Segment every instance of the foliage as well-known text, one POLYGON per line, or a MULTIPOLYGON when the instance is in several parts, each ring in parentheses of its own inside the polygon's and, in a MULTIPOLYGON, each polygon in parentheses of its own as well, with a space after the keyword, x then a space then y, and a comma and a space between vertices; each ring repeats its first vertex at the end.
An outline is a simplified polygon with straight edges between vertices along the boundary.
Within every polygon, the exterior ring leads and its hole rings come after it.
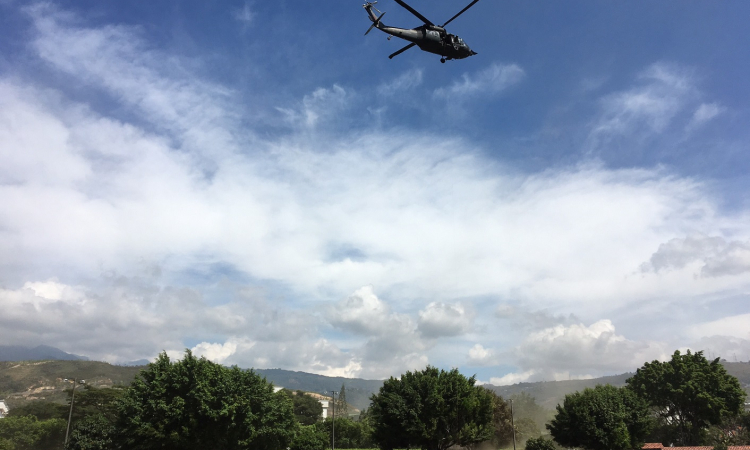
POLYGON ((653 361, 638 369, 635 375, 627 380, 628 387, 650 403, 657 413, 663 426, 673 431, 676 442, 681 445, 700 445, 705 439, 705 430, 708 426, 720 424, 725 418, 739 414, 742 410, 745 394, 736 378, 728 374, 717 358, 709 362, 701 352, 692 353, 688 350, 684 356, 677 350, 668 362, 653 361))
POLYGON ((537 403, 534 397, 524 392, 510 396, 513 403, 513 408, 514 416, 518 419, 523 419, 527 418, 533 420, 538 428, 543 428, 551 419, 553 415, 553 412, 544 408, 537 403))
POLYGON ((708 430, 709 444, 713 444, 715 447, 720 446, 741 446, 750 445, 750 412, 743 412, 742 414, 726 418, 721 424, 712 426, 708 430))
MULTIPOLYGON (((88 416, 97 415, 101 415, 111 422, 113 422, 117 416, 117 402, 122 396, 125 391, 124 387, 104 388, 97 388, 87 385, 82 389, 77 389, 75 393, 73 413, 72 419, 73 423, 88 416)), ((67 390, 69 395, 68 400, 68 408, 70 404, 70 394, 72 390, 67 390)))
POLYGON ((13 450, 54 450, 61 449, 64 439, 64 435, 66 428, 66 420, 58 419, 39 420, 33 416, 23 416, 21 417, 7 417, 0 420, 0 445, 13 450))
POLYGON ((536 438, 529 438, 526 442, 525 446, 525 450, 556 450, 556 447, 553 441, 546 439, 542 437, 536 438))
POLYGON ((541 431, 535 421, 529 418, 522 418, 514 421, 515 427, 516 441, 524 441, 531 438, 535 438, 541 436, 541 431))
MULTIPOLYGON (((372 430, 369 420, 361 420, 357 421, 343 417, 336 417, 335 422, 335 448, 347 449, 366 448, 372 448, 373 444, 371 436, 372 430)), ((322 430, 329 438, 329 443, 331 441, 330 437, 333 432, 332 426, 334 421, 330 418, 326 418, 324 422, 318 425, 318 429, 322 430)))
POLYGON ((126 391, 119 403, 119 413, 116 425, 121 434, 123 447, 132 450, 160 448, 165 449, 224 449, 228 450, 239 449, 275 450, 287 447, 296 433, 298 425, 294 418, 292 404, 287 395, 273 392, 273 385, 250 370, 246 371, 236 367, 228 368, 194 356, 188 349, 183 359, 173 363, 164 352, 140 374, 126 391))
POLYGON ((563 405, 557 405, 557 414, 547 427, 558 444, 565 447, 581 447, 591 450, 621 450, 641 448, 651 425, 650 413, 647 404, 630 390, 606 385, 600 385, 592 389, 587 388, 582 392, 566 395, 563 405))
POLYGON ((322 416, 323 408, 321 403, 315 398, 300 390, 293 392, 287 389, 283 389, 282 392, 290 398, 293 404, 293 409, 296 420, 302 425, 312 425, 322 420, 322 416))
POLYGON ((33 416, 40 420, 56 419, 63 419, 67 420, 68 416, 68 406, 52 402, 38 400, 36 401, 29 401, 24 404, 17 406, 10 410, 8 416, 12 417, 33 416))
POLYGON ((102 414, 97 414, 88 416, 78 422, 72 430, 67 444, 64 450, 108 450, 112 448, 117 441, 116 434, 116 429, 110 420, 109 420, 102 414))
POLYGON ((335 405, 336 411, 336 415, 342 417, 348 417, 348 406, 346 400, 346 389, 343 383, 340 389, 338 398, 335 403, 337 404, 335 405))
POLYGON ((435 450, 444 450, 454 445, 467 446, 487 440, 492 436, 492 419, 493 397, 485 388, 475 386, 475 377, 467 378, 454 369, 449 372, 428 366, 424 371, 406 372, 399 380, 392 377, 385 381, 379 392, 371 397, 372 404, 369 413, 373 421, 373 440, 381 449, 388 450, 396 448, 417 448, 435 450))
POLYGON ((309 426, 301 426, 298 432, 292 441, 290 447, 291 450, 324 450, 328 448, 329 442, 329 436, 323 431, 319 430, 316 426, 311 425, 309 426))
POLYGON ((500 396, 491 391, 487 391, 492 398, 492 416, 493 434, 490 440, 493 445, 498 448, 505 447, 512 442, 513 436, 513 428, 511 414, 510 404, 500 396))

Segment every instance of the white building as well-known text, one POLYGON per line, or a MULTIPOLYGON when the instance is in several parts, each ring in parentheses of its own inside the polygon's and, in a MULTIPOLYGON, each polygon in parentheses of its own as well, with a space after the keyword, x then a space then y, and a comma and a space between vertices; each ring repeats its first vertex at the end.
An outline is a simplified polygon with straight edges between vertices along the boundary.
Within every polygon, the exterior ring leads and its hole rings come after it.
POLYGON ((4 400, 0 400, 0 419, 5 417, 8 413, 9 410, 4 400))
POLYGON ((323 409, 322 412, 322 417, 323 419, 327 418, 329 414, 328 415, 329 406, 330 404, 328 400, 318 399, 318 400, 321 404, 323 409))

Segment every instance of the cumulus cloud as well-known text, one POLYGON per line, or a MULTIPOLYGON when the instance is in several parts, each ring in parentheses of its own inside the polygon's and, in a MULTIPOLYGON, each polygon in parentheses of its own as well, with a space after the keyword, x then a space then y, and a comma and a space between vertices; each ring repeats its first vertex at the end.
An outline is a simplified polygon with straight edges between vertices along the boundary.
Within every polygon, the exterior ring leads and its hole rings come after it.
POLYGON ((423 310, 419 312, 419 323, 418 328, 422 335, 429 338, 456 336, 466 333, 472 325, 472 314, 468 313, 461 304, 448 304, 440 302, 432 302, 423 310))
POLYGON ((437 89, 434 93, 435 97, 455 100, 460 100, 461 98, 479 95, 486 96, 492 96, 500 93, 523 80, 525 73, 522 68, 515 64, 504 64, 494 63, 473 76, 467 73, 463 74, 460 81, 456 81, 447 87, 437 89))
POLYGON ((513 353, 514 360, 521 369, 518 373, 512 373, 500 378, 491 379, 491 383, 506 384, 510 382, 590 378, 607 374, 620 373, 639 367, 645 361, 664 358, 666 354, 660 343, 641 341, 632 341, 617 333, 611 320, 602 319, 587 326, 581 323, 568 326, 559 325, 529 334, 513 353))
POLYGON ((217 343, 202 342, 190 350, 197 356, 202 356, 211 361, 218 363, 222 363, 236 352, 237 348, 237 343, 229 341, 223 344, 217 343))
POLYGON ((750 242, 736 241, 728 241, 722 237, 697 234, 681 238, 674 238, 660 245, 658 249, 651 257, 649 261, 641 265, 641 270, 645 272, 652 271, 656 272, 682 269, 695 263, 700 269, 700 275, 704 277, 713 277, 739 275, 750 272, 750 242))
POLYGON ((499 365, 500 360, 493 350, 486 348, 480 344, 477 343, 469 350, 467 363, 469 366, 482 367, 499 365))
POLYGON ((365 286, 356 291, 346 299, 336 304, 328 314, 330 323, 335 327, 364 337, 364 342, 351 349, 352 360, 360 369, 360 376, 367 376, 381 378, 391 374, 421 368, 429 362, 424 352, 434 344, 422 339, 417 329, 417 324, 409 315, 393 312, 389 306, 375 295, 372 286, 365 286))
POLYGON ((692 335, 696 338, 703 336, 702 345, 714 342, 713 349, 729 360, 729 349, 733 352, 739 347, 746 348, 750 339, 750 313, 745 314, 729 315, 716 320, 692 325, 690 330, 692 335))

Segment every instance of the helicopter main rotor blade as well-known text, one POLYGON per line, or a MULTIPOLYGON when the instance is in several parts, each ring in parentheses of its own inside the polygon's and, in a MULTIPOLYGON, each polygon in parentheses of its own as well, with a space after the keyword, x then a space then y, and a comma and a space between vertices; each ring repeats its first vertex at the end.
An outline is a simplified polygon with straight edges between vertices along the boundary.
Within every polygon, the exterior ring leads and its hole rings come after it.
POLYGON ((390 55, 389 54, 389 59, 391 59, 396 56, 413 47, 417 44, 415 43, 411 43, 397 51, 390 55))
POLYGON ((480 0, 473 0, 471 3, 458 13, 455 15, 453 17, 443 24, 443 28, 466 11, 479 1, 480 0))
POLYGON ((407 4, 402 0, 395 0, 397 3, 406 9, 426 24, 430 26, 434 26, 434 24, 414 9, 407 4))

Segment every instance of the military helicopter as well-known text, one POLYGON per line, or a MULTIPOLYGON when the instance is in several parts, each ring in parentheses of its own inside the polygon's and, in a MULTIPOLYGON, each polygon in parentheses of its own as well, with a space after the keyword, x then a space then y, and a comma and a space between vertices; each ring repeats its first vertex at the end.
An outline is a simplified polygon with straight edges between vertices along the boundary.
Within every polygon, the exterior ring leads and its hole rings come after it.
POLYGON ((466 11, 480 0, 475 0, 441 26, 437 26, 407 4, 402 0, 394 0, 400 5, 406 9, 422 21, 424 25, 411 29, 406 29, 388 26, 382 23, 381 18, 386 14, 373 7, 378 1, 367 1, 363 6, 373 23, 364 35, 366 35, 375 27, 389 35, 389 40, 394 36, 412 42, 389 56, 390 59, 417 45, 423 51, 441 55, 441 63, 445 63, 446 60, 463 59, 476 54, 460 37, 447 33, 444 27, 466 11), (375 15, 376 10, 380 15, 375 15))

